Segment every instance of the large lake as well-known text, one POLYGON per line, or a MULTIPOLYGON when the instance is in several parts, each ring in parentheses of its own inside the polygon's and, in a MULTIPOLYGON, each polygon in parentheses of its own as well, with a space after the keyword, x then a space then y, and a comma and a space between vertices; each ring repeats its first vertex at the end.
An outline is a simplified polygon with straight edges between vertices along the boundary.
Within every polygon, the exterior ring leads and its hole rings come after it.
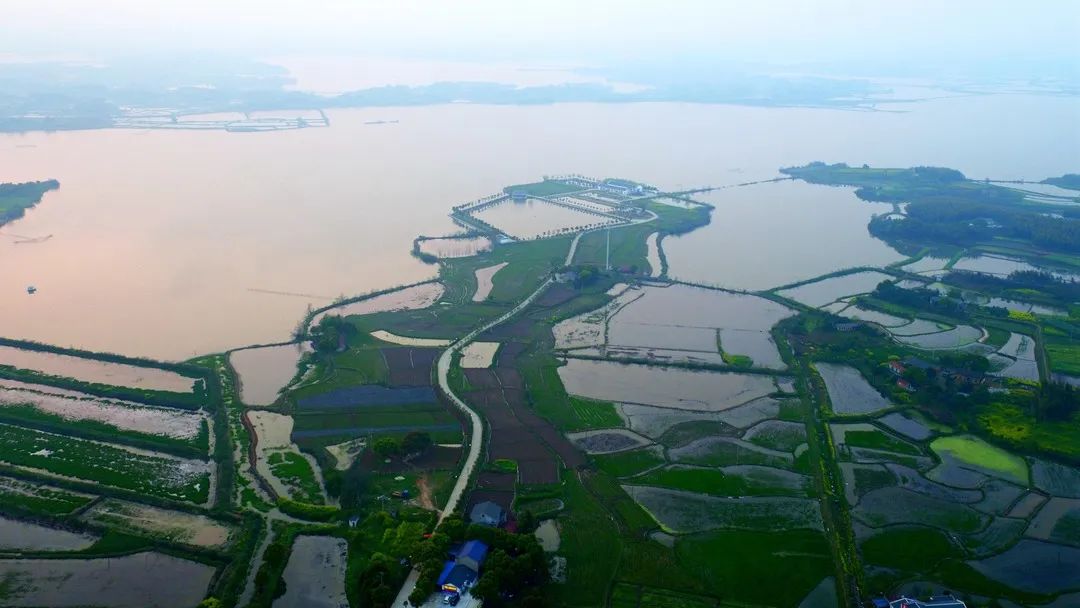
MULTIPOLYGON (((413 236, 450 232, 449 206, 494 192, 508 184, 565 172, 639 179, 666 188, 729 184, 774 177, 778 167, 818 160, 900 166, 927 164, 955 167, 973 177, 1040 178, 1076 170, 1080 162, 1080 106, 1074 98, 995 95, 886 106, 879 112, 682 104, 569 104, 525 107, 457 105, 332 111, 330 128, 270 133, 105 130, 0 136, 0 182, 57 178, 62 185, 23 219, 0 228, 0 335, 95 349, 173 359, 286 338, 309 305, 322 305, 340 294, 354 294, 431 277, 434 271, 408 255, 413 236), (44 242, 17 244, 15 237, 52 237, 44 242), (375 119, 400 120, 398 124, 364 125, 375 119)), ((755 290, 857 264, 881 264, 899 256, 866 234, 865 223, 881 206, 858 203, 848 191, 789 183, 719 192, 708 197, 718 207, 711 225, 685 237, 664 239, 673 276, 755 290)))

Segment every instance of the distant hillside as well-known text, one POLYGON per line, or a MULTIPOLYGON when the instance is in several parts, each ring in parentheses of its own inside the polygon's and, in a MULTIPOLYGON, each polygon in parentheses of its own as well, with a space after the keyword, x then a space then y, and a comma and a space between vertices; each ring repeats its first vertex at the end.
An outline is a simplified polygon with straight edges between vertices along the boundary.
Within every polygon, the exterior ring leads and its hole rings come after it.
POLYGON ((1080 174, 1066 174, 1059 177, 1053 177, 1045 179, 1040 183, 1056 186, 1067 189, 1080 190, 1080 174))

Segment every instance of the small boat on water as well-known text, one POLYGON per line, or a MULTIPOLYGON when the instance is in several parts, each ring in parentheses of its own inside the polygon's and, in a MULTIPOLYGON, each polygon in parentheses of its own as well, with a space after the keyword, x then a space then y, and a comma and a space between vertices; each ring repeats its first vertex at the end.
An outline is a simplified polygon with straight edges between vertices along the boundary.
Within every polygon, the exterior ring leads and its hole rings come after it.
POLYGON ((27 293, 31 295, 35 294, 37 290, 36 286, 31 285, 27 287, 27 293))

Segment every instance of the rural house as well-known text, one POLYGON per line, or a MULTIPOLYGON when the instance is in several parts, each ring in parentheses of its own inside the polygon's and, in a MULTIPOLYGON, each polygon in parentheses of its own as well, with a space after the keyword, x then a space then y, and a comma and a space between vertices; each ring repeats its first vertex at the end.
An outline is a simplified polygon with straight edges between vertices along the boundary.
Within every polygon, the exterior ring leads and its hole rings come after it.
POLYGON ((504 510, 496 503, 490 501, 486 501, 474 505, 470 512, 470 522, 478 524, 499 527, 506 521, 506 515, 504 510))
POLYGON ((439 589, 452 593, 460 593, 472 585, 478 578, 480 568, 490 548, 480 540, 469 540, 458 549, 452 553, 453 559, 446 561, 437 582, 439 589))

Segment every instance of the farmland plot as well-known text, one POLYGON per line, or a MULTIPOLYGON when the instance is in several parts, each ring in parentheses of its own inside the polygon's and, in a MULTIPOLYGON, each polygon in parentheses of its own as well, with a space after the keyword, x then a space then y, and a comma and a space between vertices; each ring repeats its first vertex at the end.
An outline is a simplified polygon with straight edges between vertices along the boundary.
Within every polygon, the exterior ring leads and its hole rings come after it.
POLYGON ((442 283, 426 283, 379 295, 356 302, 333 307, 316 315, 311 322, 311 326, 316 326, 324 315, 331 315, 346 316, 371 314, 381 312, 423 309, 435 304, 443 295, 445 288, 442 283))
POLYGON ((824 381, 828 392, 833 411, 838 414, 865 414, 870 413, 891 407, 890 403, 865 380, 858 370, 850 366, 827 363, 816 363, 815 367, 824 381))
POLYGON ((347 542, 343 539, 326 536, 298 536, 295 540, 290 556, 282 576, 285 582, 285 594, 273 602, 273 608, 337 608, 348 604, 345 592, 345 568, 347 560, 347 542))
POLYGON ((233 531, 232 527, 205 516, 118 500, 111 499, 100 502, 80 516, 86 521, 167 540, 173 542, 200 547, 219 548, 226 546, 233 531))
POLYGON ((87 606, 106 606, 110 608, 190 608, 203 600, 215 571, 211 566, 155 552, 145 552, 125 556, 95 559, 0 559, 0 579, 7 584, 0 588, 0 603, 6 606, 19 607, 49 606, 53 608, 73 608, 87 606))
POLYGON ((92 545, 99 538, 94 535, 73 532, 8 518, 0 516, 0 551, 75 551, 84 549, 92 545))
POLYGON ((279 393, 293 378, 297 373, 297 367, 303 353, 303 347, 295 343, 277 346, 243 349, 229 353, 229 361, 239 377, 241 400, 248 405, 271 405, 278 399, 279 393))
POLYGON ((570 359, 566 365, 559 368, 558 373, 568 393, 602 401, 611 401, 699 411, 719 411, 732 408, 773 392, 774 386, 769 376, 745 374, 703 372, 586 360, 570 359))
POLYGON ((109 362, 66 355, 21 349, 7 346, 0 346, 0 365, 7 365, 39 372, 50 375, 73 378, 84 382, 105 384, 132 388, 185 393, 193 391, 195 379, 174 372, 156 368, 109 362))
POLYGON ((16 466, 44 471, 50 474, 89 481, 169 499, 190 501, 201 504, 206 502, 210 495, 211 485, 211 463, 174 457, 169 455, 8 425, 0 423, 0 461, 16 466))
POLYGON ((821 530, 822 526, 818 504, 816 500, 787 497, 752 497, 730 498, 710 496, 696 493, 643 486, 623 485, 624 489, 667 531, 674 533, 687 533, 718 529, 766 530, 783 531, 802 528, 821 530))
POLYGON ((891 275, 878 272, 859 272, 851 274, 829 278, 809 283, 793 288, 777 292, 780 295, 812 307, 820 307, 847 296, 872 292, 880 282, 894 279, 891 275))
POLYGON ((21 511, 34 514, 57 515, 63 515, 71 512, 89 503, 95 497, 91 495, 41 484, 8 477, 0 477, 0 506, 10 510, 21 511))
POLYGON ((68 421, 94 421, 122 430, 194 441, 202 431, 206 416, 201 412, 149 406, 127 401, 99 398, 79 392, 53 388, 48 386, 10 381, 0 381, 0 409, 29 407, 39 412, 68 421))

